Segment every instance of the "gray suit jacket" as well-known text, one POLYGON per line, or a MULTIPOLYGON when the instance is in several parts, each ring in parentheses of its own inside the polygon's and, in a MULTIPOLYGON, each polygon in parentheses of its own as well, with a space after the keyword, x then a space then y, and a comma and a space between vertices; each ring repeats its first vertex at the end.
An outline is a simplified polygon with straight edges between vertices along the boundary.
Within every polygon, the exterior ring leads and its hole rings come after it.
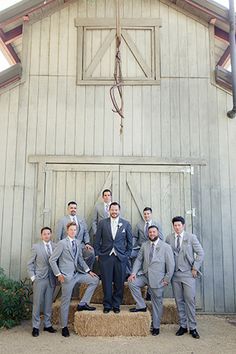
MULTIPOLYGON (((145 222, 146 221, 142 220, 136 225, 135 230, 133 236, 133 249, 136 250, 140 249, 143 242, 149 241, 144 232, 145 222)), ((162 241, 163 240, 163 236, 162 229, 159 223, 155 221, 152 221, 152 225, 154 225, 158 227, 159 231, 159 237, 162 241)))
POLYGON ((67 236, 66 238, 58 242, 49 260, 52 269, 55 276, 60 273, 65 276, 65 281, 69 281, 75 276, 77 272, 84 273, 90 271, 82 256, 82 251, 81 244, 75 239, 77 246, 77 251, 75 257, 73 255, 70 239, 67 236))
POLYGON ((132 273, 137 274, 141 270, 144 275, 148 277, 150 288, 159 288, 163 287, 163 280, 169 283, 172 277, 174 270, 174 259, 171 247, 161 240, 159 239, 151 262, 149 262, 150 244, 150 240, 143 243, 136 259, 134 263, 132 273))
POLYGON ((93 216, 92 225, 93 234, 95 235, 97 231, 97 227, 100 221, 108 217, 106 214, 104 206, 104 202, 100 202, 95 205, 93 216))
MULTIPOLYGON (((41 240, 41 242, 33 245, 32 248, 31 256, 27 264, 27 270, 30 277, 30 278, 34 276, 37 280, 49 278, 49 279, 51 286, 55 286, 56 284, 56 280, 55 276, 54 276, 49 263, 49 258, 44 246, 44 244, 41 240)), ((54 250, 56 246, 56 244, 52 242, 51 241, 52 250, 54 250)))
MULTIPOLYGON (((90 243, 90 239, 87 227, 85 220, 76 215, 76 217, 78 224, 77 232, 75 238, 80 242, 78 243, 86 244, 90 243)), ((66 226, 70 221, 71 223, 71 219, 69 215, 67 215, 58 221, 56 232, 56 236, 58 240, 58 241, 63 239, 67 237, 67 231, 66 226)))
POLYGON ((176 262, 178 262, 178 267, 182 272, 190 270, 194 268, 195 269, 199 271, 199 269, 203 261, 204 257, 204 252, 202 247, 196 236, 196 235, 190 233, 184 232, 183 237, 183 239, 181 247, 180 252, 178 253, 175 247, 175 235, 173 232, 172 234, 167 236, 166 241, 171 247, 174 255, 175 261, 176 262))

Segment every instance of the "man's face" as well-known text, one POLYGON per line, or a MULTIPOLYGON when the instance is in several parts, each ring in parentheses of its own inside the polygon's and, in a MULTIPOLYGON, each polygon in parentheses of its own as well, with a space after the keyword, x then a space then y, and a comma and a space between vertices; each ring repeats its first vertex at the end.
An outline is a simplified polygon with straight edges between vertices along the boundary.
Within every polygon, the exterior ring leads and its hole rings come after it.
POLYGON ((75 216, 77 212, 77 205, 75 204, 70 204, 68 207, 68 214, 72 216, 75 216))
POLYGON ((109 208, 111 209, 109 210, 111 218, 117 218, 119 216, 120 212, 119 206, 117 205, 113 205, 109 208))
POLYGON ((70 238, 74 239, 76 234, 77 227, 75 225, 71 225, 67 230, 67 233, 70 238))
POLYGON ((41 235, 41 239, 46 242, 49 242, 51 239, 51 234, 50 230, 46 229, 44 230, 43 231, 41 235))
POLYGON ((178 222, 174 222, 173 227, 176 234, 181 234, 184 230, 185 224, 182 224, 179 220, 178 222))
POLYGON ((157 229, 155 228, 151 228, 148 230, 148 234, 150 241, 151 241, 153 242, 157 240, 159 236, 159 233, 157 229))
POLYGON ((111 193, 109 192, 105 192, 102 197, 104 201, 105 204, 106 202, 106 204, 111 202, 111 193))
POLYGON ((144 211, 143 216, 144 214, 144 220, 147 222, 151 220, 152 218, 152 214, 150 210, 146 210, 148 211, 144 211))

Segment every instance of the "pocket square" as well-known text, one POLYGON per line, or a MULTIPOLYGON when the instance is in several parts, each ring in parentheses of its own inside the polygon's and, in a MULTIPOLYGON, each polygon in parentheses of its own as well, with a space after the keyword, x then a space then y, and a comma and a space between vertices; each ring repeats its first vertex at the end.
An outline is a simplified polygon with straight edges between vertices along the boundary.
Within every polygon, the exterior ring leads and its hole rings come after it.
POLYGON ((125 229, 124 230, 123 228, 122 233, 125 233, 125 229))

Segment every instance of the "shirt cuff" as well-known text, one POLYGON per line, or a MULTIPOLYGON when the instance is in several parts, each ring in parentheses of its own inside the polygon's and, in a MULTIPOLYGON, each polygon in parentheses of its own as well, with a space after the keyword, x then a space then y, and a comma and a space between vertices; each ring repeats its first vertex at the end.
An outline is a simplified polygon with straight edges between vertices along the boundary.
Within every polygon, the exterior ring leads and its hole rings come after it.
POLYGON ((32 283, 34 281, 36 277, 34 276, 32 276, 31 279, 32 283))
POLYGON ((62 274, 60 273, 55 275, 57 276, 56 277, 60 276, 62 274))

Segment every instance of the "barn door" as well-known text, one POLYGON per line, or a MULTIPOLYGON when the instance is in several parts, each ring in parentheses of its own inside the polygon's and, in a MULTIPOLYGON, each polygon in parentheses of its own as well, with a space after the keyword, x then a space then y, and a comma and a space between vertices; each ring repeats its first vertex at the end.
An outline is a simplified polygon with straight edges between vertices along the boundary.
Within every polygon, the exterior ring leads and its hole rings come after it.
POLYGON ((106 188, 112 189, 114 198, 118 198, 119 188, 119 167, 116 165, 96 165, 82 164, 78 165, 68 164, 47 164, 45 171, 45 188, 43 212, 43 224, 52 226, 54 230, 57 222, 62 216, 66 214, 67 204, 69 200, 76 200, 78 204, 78 214, 87 219, 89 229, 91 226, 93 209, 95 204, 100 198, 102 190, 106 188))
POLYGON ((164 236, 168 235, 172 231, 171 226, 171 220, 174 215, 183 215, 186 220, 186 229, 192 231, 191 204, 190 175, 191 168, 184 166, 169 166, 137 165, 124 165, 120 167, 120 192, 121 204, 123 205, 127 219, 132 220, 133 227, 142 216, 142 211, 145 206, 151 206, 153 209, 155 219, 159 220, 163 228, 164 236))

